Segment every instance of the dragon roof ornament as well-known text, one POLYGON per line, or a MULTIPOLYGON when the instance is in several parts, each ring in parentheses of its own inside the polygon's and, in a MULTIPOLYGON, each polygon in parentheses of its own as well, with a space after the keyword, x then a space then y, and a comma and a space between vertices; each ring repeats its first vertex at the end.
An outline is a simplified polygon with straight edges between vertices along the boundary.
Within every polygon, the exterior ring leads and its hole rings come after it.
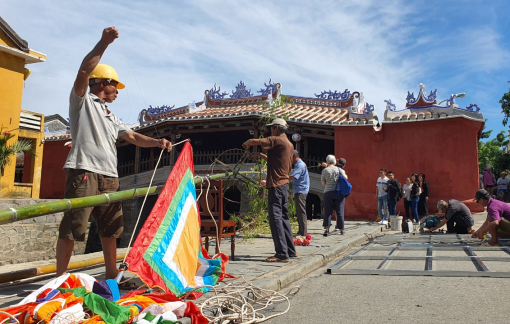
POLYGON ((223 98, 229 94, 225 91, 222 94, 221 91, 221 87, 217 87, 216 83, 215 85, 214 83, 214 87, 210 89, 208 95, 210 99, 225 99, 223 98))
POLYGON ((331 90, 327 91, 322 91, 320 95, 314 94, 318 99, 328 100, 343 101, 349 100, 350 96, 350 90, 349 92, 346 88, 344 92, 339 92, 335 90, 333 93, 331 90))
POLYGON ((259 91, 256 91, 261 95, 263 96, 272 94, 275 92, 276 88, 276 84, 272 83, 272 79, 270 77, 269 82, 269 84, 264 83, 264 87, 265 85, 266 89, 261 88, 259 91))
POLYGON ((374 105, 370 105, 367 101, 365 104, 365 107, 363 111, 363 114, 368 114, 372 112, 374 112, 374 105))
POLYGON ((389 100, 384 100, 385 103, 386 101, 386 109, 392 111, 396 111, 396 105, 393 103, 392 103, 391 99, 387 99, 389 100))
POLYGON ((425 87, 423 83, 420 83, 419 88, 420 86, 420 90, 416 99, 414 96, 414 92, 412 93, 411 94, 408 90, 408 95, 406 99, 407 103, 407 106, 413 106, 421 103, 420 100, 421 98, 424 103, 429 104, 433 104, 437 103, 435 102, 437 95, 437 90, 436 88, 433 92, 432 90, 428 96, 425 93, 425 87))
POLYGON ((161 106, 157 106, 153 107, 152 105, 149 105, 149 107, 146 111, 147 115, 153 116, 168 112, 169 111, 175 108, 175 105, 171 106, 165 105, 161 106))
POLYGON ((234 99, 238 99, 250 97, 253 97, 253 94, 251 92, 251 88, 250 90, 246 90, 246 86, 244 82, 243 81, 239 81, 241 82, 236 86, 236 90, 234 91, 233 89, 232 94, 231 96, 230 94, 230 98, 234 99))

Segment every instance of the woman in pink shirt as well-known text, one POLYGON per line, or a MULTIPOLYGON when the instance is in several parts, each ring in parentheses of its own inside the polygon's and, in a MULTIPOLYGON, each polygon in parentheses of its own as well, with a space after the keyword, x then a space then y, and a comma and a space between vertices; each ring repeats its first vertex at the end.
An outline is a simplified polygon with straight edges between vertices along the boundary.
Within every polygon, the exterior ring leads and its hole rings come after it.
POLYGON ((483 182, 485 190, 492 196, 493 194, 493 188, 495 184, 495 178, 491 170, 492 168, 490 164, 486 164, 486 167, 484 172, 483 173, 483 182))

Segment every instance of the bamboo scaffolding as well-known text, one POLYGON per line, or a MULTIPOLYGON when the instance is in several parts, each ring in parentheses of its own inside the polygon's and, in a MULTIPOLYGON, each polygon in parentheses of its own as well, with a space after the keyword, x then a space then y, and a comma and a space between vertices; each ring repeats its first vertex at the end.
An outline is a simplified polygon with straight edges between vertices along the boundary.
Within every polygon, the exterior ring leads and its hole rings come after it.
MULTIPOLYGON (((148 188, 138 188, 93 196, 79 198, 65 199, 15 208, 11 208, 0 210, 0 225, 33 218, 50 214, 81 208, 89 207, 141 197, 145 196, 149 190, 148 195, 152 195, 159 194, 165 186, 161 185, 148 188)), ((219 174, 209 175, 207 177, 212 180, 219 179, 223 177, 228 177, 235 175, 233 171, 219 174)), ((236 174, 245 174, 256 173, 252 171, 243 171, 236 174)), ((194 178, 195 185, 201 183, 201 178, 194 178)))

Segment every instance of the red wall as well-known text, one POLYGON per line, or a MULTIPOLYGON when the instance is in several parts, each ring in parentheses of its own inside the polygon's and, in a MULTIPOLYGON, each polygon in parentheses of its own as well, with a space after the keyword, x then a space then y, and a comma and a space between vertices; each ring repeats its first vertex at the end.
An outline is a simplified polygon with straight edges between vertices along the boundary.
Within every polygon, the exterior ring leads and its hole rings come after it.
MULTIPOLYGON (((407 177, 414 173, 424 173, 430 186, 430 195, 428 203, 429 213, 437 213, 436 203, 442 199, 472 200, 479 187, 478 158, 478 134, 484 123, 461 118, 445 119, 383 124, 381 131, 376 131, 370 126, 344 126, 335 128, 335 157, 346 159, 346 172, 353 187, 351 194, 346 200, 345 215, 346 219, 373 219, 377 216, 376 182, 380 168, 393 171, 397 180, 404 184, 407 177)), ((402 199, 397 205, 397 213, 405 215, 404 204, 402 199)), ((475 204, 467 204, 472 211, 480 211, 480 207, 475 204)))
POLYGON ((69 141, 69 139, 61 141, 46 141, 44 145, 41 180, 40 199, 60 199, 64 198, 64 191, 67 174, 62 169, 71 148, 63 146, 65 142, 69 141))

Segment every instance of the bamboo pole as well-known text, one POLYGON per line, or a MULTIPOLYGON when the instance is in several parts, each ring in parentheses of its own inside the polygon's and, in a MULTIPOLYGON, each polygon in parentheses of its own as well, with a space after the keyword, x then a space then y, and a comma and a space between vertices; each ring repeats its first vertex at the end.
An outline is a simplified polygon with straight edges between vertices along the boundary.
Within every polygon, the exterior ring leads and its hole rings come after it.
MULTIPOLYGON (((165 186, 161 185, 148 188, 138 188, 99 195, 79 198, 66 199, 20 207, 0 210, 0 225, 28 219, 50 214, 81 208, 89 207, 141 197, 145 196, 149 190, 149 195, 159 194, 165 186)), ((208 177, 212 180, 232 176, 234 172, 225 172, 227 173, 215 174, 208 177)), ((200 177, 194 179, 195 184, 199 184, 201 181, 200 177)), ((245 174, 254 173, 253 171, 243 171, 238 174, 245 174)))

